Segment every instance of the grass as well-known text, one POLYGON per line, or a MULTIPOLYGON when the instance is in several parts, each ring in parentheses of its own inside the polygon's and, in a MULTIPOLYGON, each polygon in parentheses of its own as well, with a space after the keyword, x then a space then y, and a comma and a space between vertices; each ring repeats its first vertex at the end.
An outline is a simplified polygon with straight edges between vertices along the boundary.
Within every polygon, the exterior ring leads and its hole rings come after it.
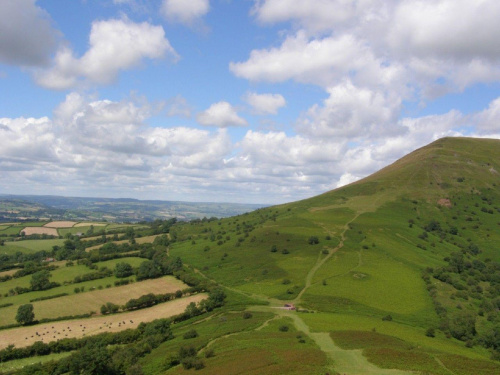
POLYGON ((183 298, 156 305, 150 308, 121 313, 82 319, 54 322, 32 326, 23 327, 0 331, 0 349, 6 348, 10 343, 17 347, 21 347, 30 345, 37 341, 50 342, 65 338, 80 338, 86 336, 94 335, 105 332, 117 332, 131 328, 136 328, 142 322, 148 322, 157 319, 161 317, 165 318, 182 313, 191 302, 197 303, 207 298, 207 294, 199 294, 183 298), (35 335, 37 331, 40 336, 35 335))
POLYGON ((412 349, 412 345, 408 344, 403 340, 390 336, 371 331, 354 331, 335 331, 330 334, 335 343, 343 349, 351 350, 358 349, 363 349, 377 347, 404 349, 408 350, 412 349))
POLYGON ((381 334, 376 332, 356 331, 337 331, 330 334, 335 343, 344 349, 363 349, 363 354, 372 363, 380 367, 389 369, 393 368, 412 371, 417 371, 428 372, 438 375, 447 375, 450 373, 437 362, 433 356, 402 340, 388 335, 381 334))
POLYGON ((362 352, 370 362, 382 368, 389 369, 397 368, 398 369, 412 371, 419 371, 422 373, 429 373, 437 375, 449 375, 450 373, 447 368, 446 368, 436 361, 432 355, 418 351, 412 350, 401 350, 389 348, 382 348, 379 347, 366 349, 362 352))
MULTIPOLYGON (((64 242, 64 239, 48 239, 44 240, 26 240, 6 242, 4 246, 7 249, 16 249, 17 252, 19 248, 23 252, 29 253, 33 253, 44 250, 48 251, 52 250, 52 246, 62 246, 64 242)), ((0 251, 4 249, 0 248, 0 251)))
MULTIPOLYGON (((73 290, 76 287, 80 287, 87 283, 74 284, 70 286, 71 290, 66 287, 54 288, 43 293, 47 295, 53 295, 61 293, 70 293, 70 295, 48 300, 33 302, 34 310, 36 319, 53 318, 75 315, 86 314, 92 311, 99 312, 102 305, 109 302, 119 305, 123 305, 129 300, 150 293, 158 294, 163 293, 172 293, 178 290, 186 289, 187 285, 170 276, 157 279, 147 280, 113 288, 105 288, 101 290, 96 290, 75 294, 73 290)), ((0 318, 0 325, 6 325, 15 323, 15 316, 19 305, 30 302, 19 298, 2 298, 2 303, 12 302, 16 304, 3 309, 0 318)), ((15 297, 36 298, 34 293, 28 293, 15 297)))
POLYGON ((53 353, 48 355, 31 357, 22 359, 13 360, 6 362, 0 362, 0 371, 5 371, 5 372, 22 369, 23 367, 31 365, 40 363, 44 363, 52 361, 58 361, 66 357, 70 356, 73 352, 65 352, 63 353, 53 353))
POLYGON ((500 373, 500 364, 488 361, 471 359, 455 355, 441 355, 437 358, 449 369, 457 375, 487 375, 496 374, 500 373))
POLYGON ((19 234, 21 230, 25 228, 25 226, 16 225, 12 225, 7 228, 3 229, 0 234, 2 234, 10 236, 18 235, 19 234))
MULTIPOLYGON (((149 236, 141 237, 135 239, 136 243, 141 244, 149 243, 153 243, 155 238, 159 236, 160 235, 153 235, 149 236)), ((105 245, 106 244, 101 244, 97 245, 86 248, 86 251, 89 251, 99 249, 105 245)), ((131 241, 129 240, 121 240, 117 241, 112 241, 113 243, 118 245, 121 244, 128 243, 131 241)), ((100 238, 101 236, 97 237, 91 237, 94 238, 100 238)), ((109 238, 113 236, 107 236, 109 238)), ((87 240, 89 239, 91 238, 87 238, 87 240)))
MULTIPOLYGON (((170 246, 170 256, 180 256, 185 263, 227 288, 227 303, 220 314, 188 321, 174 326, 175 339, 161 345, 141 361, 145 374, 186 373, 180 366, 166 371, 166 359, 187 343, 181 335, 194 328, 200 335, 190 341, 202 354, 210 341, 216 356, 205 360, 206 367, 199 374, 226 373, 319 373, 332 372, 326 356, 338 355, 339 368, 353 373, 387 374, 386 368, 399 368, 401 374, 409 370, 437 374, 497 374, 498 366, 488 360, 490 353, 481 347, 466 348, 463 342, 447 338, 438 329, 434 338, 426 336, 427 327, 438 327, 438 319, 421 275, 424 268, 443 266, 445 257, 473 242, 481 249, 480 259, 500 260, 499 246, 500 200, 498 175, 490 170, 500 171, 499 141, 456 140, 444 139, 417 151, 375 174, 354 184, 303 201, 262 209, 236 217, 200 223, 180 223, 171 228, 171 235, 178 240, 170 246), (303 288, 307 288, 295 304, 317 311, 313 313, 278 312, 270 306, 282 305, 284 300, 293 300, 303 288), (421 235, 430 220, 437 220, 445 230, 421 235), (246 306, 253 313, 252 319, 242 319, 241 315, 246 306), (451 200, 451 207, 439 206, 438 201, 444 198, 451 200), (310 245, 307 240, 312 236, 319 238, 319 244, 310 245), (288 316, 271 320, 270 312, 288 316), (278 331, 283 324, 291 326, 288 332, 278 331), (448 231, 453 225, 459 232, 452 236, 448 231), (389 313, 393 321, 381 320, 389 313), (297 335, 302 335, 305 342, 299 342, 297 335), (330 332, 339 347, 333 345, 330 332)), ((438 300, 451 309, 458 301, 450 299, 454 290, 438 284, 438 300)), ((106 230, 125 230, 127 225, 111 224, 106 230)), ((479 318, 477 330, 485 329, 486 318, 479 318)), ((477 309, 478 301, 467 301, 471 309, 477 309)), ((71 229, 84 232, 86 226, 71 229)), ((111 281, 97 280, 97 285, 111 281)))
POLYGON ((170 355, 175 355, 181 346, 186 345, 183 335, 189 330, 194 329, 198 332, 199 336, 194 339, 189 341, 189 344, 201 349, 207 345, 212 340, 216 340, 221 337, 243 331, 254 329, 261 325, 267 320, 271 318, 273 314, 265 313, 254 313, 251 319, 243 319, 243 312, 227 312, 225 313, 214 313, 207 317, 199 317, 177 324, 172 327, 175 338, 162 344, 154 350, 140 362, 146 374, 154 374, 161 373, 165 368, 165 360, 170 355))
POLYGON ((345 314, 315 313, 313 314, 300 314, 301 317, 313 332, 332 332, 349 330, 350 331, 361 331, 370 332, 374 329, 378 333, 390 336, 404 341, 413 346, 419 346, 430 351, 436 351, 446 353, 452 353, 469 358, 476 359, 480 359, 489 358, 488 350, 477 347, 472 348, 466 348, 463 343, 454 339, 447 339, 443 334, 437 333, 436 338, 430 338, 425 335, 425 329, 406 324, 403 324, 392 321, 383 321, 379 318, 359 315, 354 313, 345 314))
MULTIPOLYGON (((58 228, 59 235, 63 236, 63 237, 68 234, 75 235, 78 233, 84 233, 84 234, 91 228, 90 225, 88 226, 84 226, 65 228, 58 228)), ((94 230, 98 230, 99 228, 100 227, 95 227, 94 230)))
MULTIPOLYGON (((182 374, 186 372, 180 365, 165 372, 165 362, 168 357, 177 353, 181 345, 192 345, 196 348, 203 348, 210 342, 208 347, 214 351, 214 357, 204 359, 206 367, 196 373, 203 374, 236 374, 247 373, 270 374, 284 373, 291 374, 324 374, 327 367, 327 358, 314 344, 311 340, 307 339, 302 343, 293 329, 287 332, 281 332, 276 324, 284 323, 272 321, 266 328, 259 331, 253 331, 273 316, 267 313, 252 312, 253 316, 249 319, 243 319, 241 312, 237 314, 226 313, 195 324, 183 325, 180 329, 173 327, 176 338, 163 344, 140 362, 145 374, 182 374), (186 340, 182 338, 183 333, 193 328, 200 334, 196 339, 186 340)), ((203 357, 204 349, 199 354, 203 357)))
MULTIPOLYGON (((8 291, 17 287, 29 288, 32 276, 30 275, 0 283, 0 301, 8 301, 17 305, 27 303, 32 299, 60 293, 67 293, 72 294, 75 287, 83 287, 88 290, 101 286, 103 287, 108 284, 112 285, 119 279, 113 276, 105 278, 74 284, 66 284, 73 281, 76 276, 81 276, 87 273, 96 272, 83 265, 76 265, 69 267, 62 266, 51 272, 51 276, 50 281, 57 282, 63 285, 49 290, 32 292, 13 296, 5 297, 8 291)), ((95 263, 98 268, 107 267, 112 270, 118 262, 126 262, 135 267, 139 266, 145 259, 134 257, 128 257, 95 263)))
POLYGON ((49 222, 46 221, 34 221, 30 222, 23 222, 23 225, 26 227, 39 227, 43 226, 49 222))

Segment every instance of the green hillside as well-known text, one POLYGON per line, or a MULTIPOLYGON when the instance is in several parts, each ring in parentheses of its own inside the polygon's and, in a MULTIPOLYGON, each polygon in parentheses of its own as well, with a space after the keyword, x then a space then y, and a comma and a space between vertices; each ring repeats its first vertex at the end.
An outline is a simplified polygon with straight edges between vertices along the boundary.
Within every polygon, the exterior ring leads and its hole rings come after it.
MULTIPOLYGON (((176 226, 170 233, 177 242, 171 246, 169 254, 179 256, 199 273, 227 287, 228 291, 251 297, 257 301, 269 303, 269 307, 248 307, 269 311, 288 302, 312 313, 285 313, 293 316, 298 330, 309 331, 311 336, 332 333, 334 341, 317 338, 316 342, 336 362, 331 345, 338 349, 340 357, 353 354, 341 349, 334 332, 360 331, 386 335, 405 342, 412 350, 396 345, 358 343, 370 361, 370 365, 431 373, 481 373, 472 362, 459 372, 452 368, 457 361, 446 361, 447 356, 459 355, 469 359, 481 359, 486 369, 490 358, 499 358, 500 340, 500 189, 500 141, 485 139, 445 138, 419 149, 369 177, 348 186, 303 201, 262 209, 236 217, 208 222, 198 221, 176 226), (390 362, 395 352, 410 358, 404 364, 390 362), (393 354, 383 356, 384 350, 393 354)), ((341 373, 374 373, 360 368, 354 370, 346 364, 332 367, 341 373)), ((500 367, 494 368, 483 373, 496 373, 500 367)), ((377 339, 362 336, 368 341, 377 339)))
POLYGON ((84 234, 65 233, 65 239, 46 239, 40 234, 20 236, 17 223, 6 224, 4 230, 16 232, 0 242, 0 321, 0 374, 111 374, 115 375, 230 374, 457 375, 500 375, 500 140, 444 138, 418 150, 361 181, 312 198, 223 219, 214 218, 180 222, 173 219, 132 226, 113 225, 93 227, 91 222, 78 224, 84 234))

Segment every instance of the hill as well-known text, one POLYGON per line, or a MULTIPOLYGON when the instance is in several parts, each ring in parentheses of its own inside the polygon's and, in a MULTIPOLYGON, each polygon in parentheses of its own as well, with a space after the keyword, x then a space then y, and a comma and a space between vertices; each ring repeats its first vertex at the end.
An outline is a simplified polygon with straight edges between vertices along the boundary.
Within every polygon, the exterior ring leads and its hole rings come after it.
MULTIPOLYGON (((82 237, 67 232, 64 239, 50 250, 34 242, 18 239, 32 250, 23 252, 20 245, 2 257, 8 265, 2 275, 4 295, 0 305, 13 321, 18 306, 33 300, 37 316, 41 305, 60 306, 48 315, 52 321, 62 319, 61 327, 97 327, 92 340, 80 332, 73 341, 39 342, 23 349, 0 349, 0 358, 14 373, 28 363, 45 362, 19 370, 22 374, 80 373, 147 374, 183 374, 196 369, 198 374, 313 374, 384 375, 388 374, 491 375, 500 373, 500 174, 500 140, 444 138, 414 152, 359 182, 305 200, 262 209, 225 219, 194 219, 189 222, 159 221, 138 226, 95 226, 81 222, 82 237), (60 261, 50 270, 55 286, 43 292, 29 286, 39 270, 49 271, 40 259, 52 256, 60 261), (171 303, 187 304, 184 313, 148 323, 152 317, 159 317, 156 308, 168 310, 171 303), (71 322, 59 313, 73 307, 71 314, 87 313, 98 296, 110 302, 86 317, 74 316, 71 322), (174 281, 186 283, 190 287, 174 293, 149 294, 136 298, 145 289, 161 290, 174 281), (115 334, 99 335, 100 320, 123 322, 115 334), (129 262, 126 284, 116 275, 119 262, 129 262), (85 366, 94 358, 102 359, 97 370, 85 366), (196 304, 185 298, 204 298, 208 292, 209 298, 196 304), (136 330, 126 330, 133 319, 136 330), (140 315, 150 317, 139 324, 140 315), (134 311, 144 303, 146 310, 134 311)), ((1 337, 16 337, 25 345, 38 338, 23 332, 43 332, 41 325, 0 330, 1 337)))
POLYGON ((188 220, 206 217, 226 217, 241 214, 266 205, 229 203, 193 202, 150 200, 99 198, 69 197, 42 195, 8 195, 0 194, 0 222, 46 220, 60 220, 126 222, 152 221, 160 219, 176 218, 180 220, 188 220))
MULTIPOLYGON (((483 348, 493 349, 493 356, 498 356, 500 292, 499 286, 500 204, 500 141, 487 139, 445 138, 413 152, 391 165, 356 183, 306 200, 260 210, 240 216, 211 223, 193 223, 176 227, 172 234, 178 241, 170 249, 172 255, 178 255, 199 272, 236 292, 248 295, 277 307, 287 302, 316 314, 298 314, 312 332, 347 330, 377 331, 417 345, 452 354, 487 358, 491 355, 483 348)), ((384 359, 374 358, 375 363, 385 365, 384 359)), ((420 370, 409 366, 402 369, 420 370)))

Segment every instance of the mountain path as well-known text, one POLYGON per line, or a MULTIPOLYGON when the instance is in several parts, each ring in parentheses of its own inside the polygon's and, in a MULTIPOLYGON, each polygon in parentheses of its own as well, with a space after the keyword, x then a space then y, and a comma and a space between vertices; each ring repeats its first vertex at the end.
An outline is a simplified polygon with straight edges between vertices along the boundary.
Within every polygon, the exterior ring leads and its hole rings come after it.
MULTIPOLYGON (((269 303, 269 305, 259 305, 249 306, 248 310, 274 313, 276 316, 264 322, 261 326, 256 328, 257 331, 265 327, 273 320, 283 317, 288 317, 292 319, 297 330, 301 331, 314 341, 321 351, 325 353, 330 361, 329 370, 345 375, 407 375, 416 374, 415 372, 391 369, 382 369, 371 363, 363 355, 361 350, 348 350, 340 348, 336 345, 328 332, 311 332, 310 328, 299 315, 297 311, 288 310, 283 308, 284 301, 268 297, 264 295, 248 293, 232 287, 223 286, 229 290, 269 303)), ((319 269, 339 250, 343 247, 346 239, 346 234, 351 224, 361 215, 368 210, 357 211, 355 216, 350 220, 346 222, 340 235, 340 241, 338 245, 330 251, 328 255, 322 258, 322 251, 319 253, 317 261, 307 274, 304 287, 292 302, 296 304, 300 303, 302 295, 311 287, 314 276, 319 269)), ((216 282, 216 281, 203 274, 204 273, 194 267, 194 272, 209 280, 216 282)), ((216 341, 239 333, 233 333, 216 339, 208 344, 207 348, 212 345, 216 341)), ((362 264, 361 253, 358 266, 362 264)), ((371 206, 376 207, 376 202, 374 201, 371 206)), ((328 228, 322 227, 328 232, 328 228)))
MULTIPOLYGON (((293 301, 295 304, 300 303, 302 296, 312 284, 313 277, 320 268, 339 250, 343 247, 346 239, 345 234, 349 229, 349 225, 357 219, 363 212, 358 212, 353 218, 344 225, 343 230, 340 235, 340 241, 338 245, 329 252, 329 254, 322 258, 321 256, 323 249, 319 254, 318 259, 315 265, 311 268, 306 277, 304 287, 293 301)), ((329 231, 323 227, 328 233, 329 231)))

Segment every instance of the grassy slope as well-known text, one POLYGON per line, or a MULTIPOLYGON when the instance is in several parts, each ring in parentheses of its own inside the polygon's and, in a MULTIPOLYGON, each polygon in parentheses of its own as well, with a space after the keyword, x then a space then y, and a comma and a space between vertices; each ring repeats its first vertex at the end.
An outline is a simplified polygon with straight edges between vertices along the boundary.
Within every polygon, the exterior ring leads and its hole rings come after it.
MULTIPOLYGON (((481 257, 500 261, 499 245, 500 197, 497 186, 500 182, 500 142, 495 140, 459 139, 442 139, 413 153, 362 181, 310 199, 260 210, 240 216, 213 222, 180 226, 173 231, 181 241, 171 248, 171 254, 181 256, 183 260, 207 276, 234 290, 256 295, 275 303, 274 299, 293 300, 301 306, 324 313, 305 319, 313 331, 336 331, 346 319, 369 322, 359 326, 359 330, 372 330, 387 313, 393 317, 393 322, 384 322, 384 333, 424 346, 429 350, 487 359, 488 353, 480 348, 464 349, 463 343, 439 336, 431 340, 424 335, 426 327, 437 325, 438 319, 421 275, 424 268, 442 266, 444 257, 460 249, 455 243, 475 242, 482 249, 481 257), (453 226, 460 228, 457 236, 449 235, 443 240, 432 232, 427 239, 418 238, 430 220, 438 220, 445 230, 453 226), (439 205, 439 199, 450 199, 451 207, 439 205), (319 244, 309 245, 308 238, 318 236, 319 244), (484 206, 494 213, 481 211, 484 206), (270 252, 274 244, 277 252, 270 252)), ((415 371, 422 368, 415 364, 415 371)))

